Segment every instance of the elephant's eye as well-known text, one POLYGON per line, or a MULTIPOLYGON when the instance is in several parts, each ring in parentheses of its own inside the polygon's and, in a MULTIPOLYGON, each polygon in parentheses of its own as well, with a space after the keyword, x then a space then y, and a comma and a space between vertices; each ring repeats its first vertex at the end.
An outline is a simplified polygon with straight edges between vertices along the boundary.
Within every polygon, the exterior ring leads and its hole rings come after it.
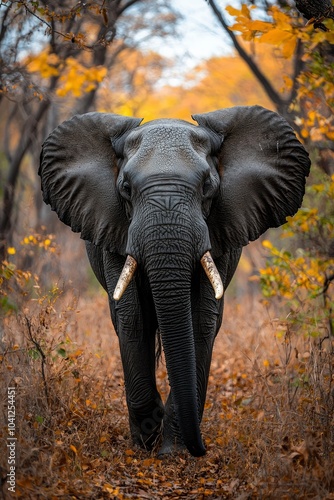
POLYGON ((122 185, 122 194, 128 201, 131 197, 131 188, 129 182, 125 181, 124 181, 122 185))

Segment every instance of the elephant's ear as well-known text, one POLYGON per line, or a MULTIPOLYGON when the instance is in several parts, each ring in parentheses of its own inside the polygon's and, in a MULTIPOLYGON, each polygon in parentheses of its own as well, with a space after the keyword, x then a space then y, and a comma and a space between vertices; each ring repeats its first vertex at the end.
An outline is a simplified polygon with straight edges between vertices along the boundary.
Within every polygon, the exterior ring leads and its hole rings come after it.
POLYGON ((230 247, 240 247, 256 239, 270 227, 277 227, 286 222, 286 217, 294 215, 301 204, 305 189, 306 177, 309 173, 310 165, 308 154, 296 137, 292 129, 284 119, 277 114, 259 106, 249 106, 224 109, 209 113, 193 116, 200 126, 205 128, 212 134, 220 137, 221 145, 217 155, 219 172, 221 176, 220 194, 214 202, 208 222, 213 250, 216 255, 230 247))
POLYGON ((117 157, 113 145, 117 145, 118 156, 122 154, 122 145, 129 131, 139 125, 141 120, 108 113, 88 113, 83 115, 77 115, 57 127, 48 137, 42 147, 39 172, 41 180, 44 201, 57 213, 60 220, 71 227, 74 232, 81 232, 81 238, 112 251, 125 251, 127 232, 127 221, 116 188, 116 181, 118 173, 117 157))

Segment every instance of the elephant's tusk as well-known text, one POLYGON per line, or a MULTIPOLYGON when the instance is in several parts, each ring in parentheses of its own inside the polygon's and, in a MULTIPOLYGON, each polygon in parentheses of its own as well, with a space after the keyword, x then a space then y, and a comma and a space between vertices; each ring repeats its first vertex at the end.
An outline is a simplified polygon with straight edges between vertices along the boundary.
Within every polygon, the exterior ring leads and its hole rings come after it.
POLYGON ((219 273, 209 251, 203 255, 201 259, 201 263, 208 278, 212 286, 215 293, 215 298, 218 300, 223 296, 224 290, 223 284, 219 273))
POLYGON ((119 301, 124 293, 132 278, 134 274, 137 267, 137 263, 135 259, 129 255, 128 255, 120 276, 114 291, 113 298, 114 300, 119 301))

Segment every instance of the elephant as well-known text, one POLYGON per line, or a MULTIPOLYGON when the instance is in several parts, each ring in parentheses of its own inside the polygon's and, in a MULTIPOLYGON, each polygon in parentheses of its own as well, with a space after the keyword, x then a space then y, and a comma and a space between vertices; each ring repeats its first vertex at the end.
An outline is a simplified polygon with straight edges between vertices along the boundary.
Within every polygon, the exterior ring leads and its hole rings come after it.
POLYGON ((118 339, 123 369, 130 430, 133 444, 149 450, 158 448, 159 458, 187 451, 195 457, 204 455, 206 451, 200 428, 206 396, 214 340, 222 324, 224 293, 235 272, 243 247, 272 227, 278 227, 286 222, 286 217, 294 215, 301 205, 310 168, 309 156, 286 120, 274 112, 257 105, 232 107, 192 116, 197 124, 178 119, 157 119, 141 124, 141 119, 109 113, 92 112, 75 116, 59 125, 43 143, 39 170, 44 201, 57 213, 58 217, 84 240, 90 264, 99 282, 107 292, 111 317, 118 339), (156 385, 156 353, 160 340, 165 357, 170 391, 164 404, 156 385))

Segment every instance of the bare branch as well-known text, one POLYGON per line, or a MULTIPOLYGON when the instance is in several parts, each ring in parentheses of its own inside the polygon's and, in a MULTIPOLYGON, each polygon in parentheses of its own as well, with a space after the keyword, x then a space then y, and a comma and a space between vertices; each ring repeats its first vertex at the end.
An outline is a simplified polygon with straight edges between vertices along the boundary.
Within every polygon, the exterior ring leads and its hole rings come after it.
POLYGON ((252 72, 264 89, 268 96, 276 106, 280 112, 286 114, 286 109, 292 100, 284 100, 281 96, 275 89, 269 80, 254 61, 253 59, 246 51, 239 42, 235 34, 230 29, 224 17, 218 8, 214 0, 207 0, 207 2, 210 6, 217 19, 230 38, 236 50, 240 56, 246 63, 252 72))
POLYGON ((49 404, 49 395, 46 377, 45 371, 46 357, 44 352, 40 345, 40 344, 34 337, 32 331, 32 325, 30 320, 26 315, 25 317, 26 323, 28 331, 28 335, 29 339, 34 345, 41 357, 41 370, 42 376, 45 395, 48 406, 49 404))
POLYGON ((141 0, 130 0, 123 5, 118 11, 118 16, 122 14, 122 13, 133 5, 139 2, 141 0))

